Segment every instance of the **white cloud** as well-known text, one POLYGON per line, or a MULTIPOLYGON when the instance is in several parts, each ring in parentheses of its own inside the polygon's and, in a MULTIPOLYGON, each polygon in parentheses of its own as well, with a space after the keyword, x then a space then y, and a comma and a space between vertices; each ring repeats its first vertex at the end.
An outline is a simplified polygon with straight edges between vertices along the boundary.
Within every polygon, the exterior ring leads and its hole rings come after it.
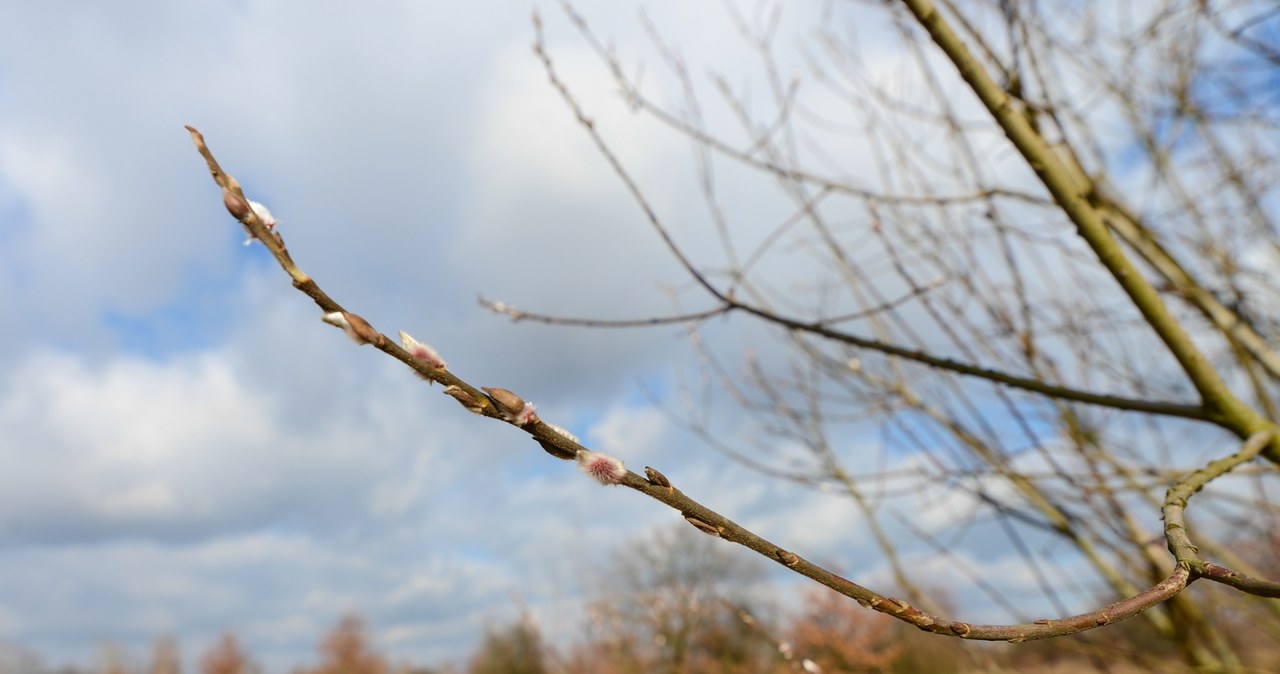
POLYGON ((663 448, 659 442, 660 437, 671 432, 668 416, 660 410, 651 407, 616 406, 606 412, 602 419, 588 430, 587 437, 598 450, 636 463, 647 459, 647 455, 660 454, 663 448))

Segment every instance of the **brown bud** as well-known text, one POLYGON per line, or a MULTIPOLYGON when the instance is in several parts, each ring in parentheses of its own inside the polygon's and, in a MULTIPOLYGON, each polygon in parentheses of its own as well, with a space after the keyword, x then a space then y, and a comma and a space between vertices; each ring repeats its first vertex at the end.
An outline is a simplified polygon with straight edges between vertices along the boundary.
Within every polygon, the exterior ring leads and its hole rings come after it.
POLYGON ((775 554, 784 565, 790 567, 796 566, 799 562, 798 556, 788 551, 780 549, 776 549, 775 554))
POLYGON ((957 635, 963 637, 968 635, 972 629, 967 623, 961 622, 955 622, 950 627, 951 631, 957 635))
POLYGON ((249 212, 250 208, 247 202, 242 198, 230 191, 224 189, 223 194, 224 205, 232 216, 238 220, 243 220, 249 212))
POLYGON ((493 400, 496 404, 499 411, 505 415, 512 416, 520 414, 525 405, 525 401, 519 396, 508 390, 500 388, 481 387, 493 400))
POLYGON ((536 413, 534 405, 525 401, 519 396, 508 390, 499 388, 481 387, 493 400, 503 419, 517 426, 522 427, 530 426, 535 427, 541 422, 536 413))
POLYGON ((542 439, 537 439, 538 443, 547 453, 556 458, 564 460, 574 460, 577 452, 562 448, 542 439))
POLYGON ((666 488, 670 492, 674 490, 668 478, 656 469, 647 466, 643 469, 649 482, 653 485, 666 488))
POLYGON ((354 333, 367 343, 377 346, 381 345, 385 342, 385 338, 364 319, 359 315, 349 312, 345 312, 348 321, 354 333))
POLYGON ((373 344, 380 347, 386 340, 368 322, 358 315, 344 311, 336 311, 325 314, 322 318, 323 321, 341 329, 357 344, 373 344))
POLYGON ((685 515, 685 519, 696 528, 706 534, 717 537, 721 536, 723 529, 691 515, 685 515))
POLYGON ((443 393, 457 399, 464 408, 471 412, 483 415, 486 407, 490 404, 487 399, 472 395, 470 392, 456 385, 450 385, 444 389, 443 393))

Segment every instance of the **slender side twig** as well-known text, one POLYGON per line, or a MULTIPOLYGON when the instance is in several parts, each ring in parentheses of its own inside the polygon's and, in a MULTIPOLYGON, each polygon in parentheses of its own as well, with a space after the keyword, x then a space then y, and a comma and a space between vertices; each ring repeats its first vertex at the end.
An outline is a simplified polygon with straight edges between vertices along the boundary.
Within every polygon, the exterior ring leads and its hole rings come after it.
MULTIPOLYGON (((597 328, 634 328, 698 322, 720 315, 727 314, 740 307, 730 304, 725 304, 706 310, 681 314, 633 319, 589 319, 554 315, 524 310, 505 302, 488 300, 482 296, 477 299, 479 304, 494 313, 505 315, 513 322, 529 321, 541 324, 597 328)), ((901 296, 863 310, 822 319, 822 324, 834 324, 859 320, 887 312, 941 285, 939 280, 905 293, 901 296)))
POLYGON ((785 179, 804 183, 826 190, 865 199, 873 199, 880 202, 909 206, 931 207, 943 205, 987 202, 994 198, 1002 198, 1039 206, 1053 205, 1051 201, 1039 195, 1005 188, 989 188, 962 194, 911 195, 907 194, 889 194, 856 187, 846 182, 825 177, 758 156, 759 143, 754 143, 746 150, 741 150, 727 142, 700 129, 673 115, 641 94, 635 83, 626 76, 613 53, 596 37, 580 14, 566 1, 562 0, 561 7, 593 49, 609 66, 630 105, 651 115, 658 121, 717 153, 746 165, 761 169, 785 179))
POLYGON ((505 302, 488 300, 479 296, 478 303, 492 312, 505 315, 513 322, 527 321, 544 324, 596 328, 626 328, 649 327, 674 324, 696 323, 730 311, 731 307, 723 305, 702 311, 668 316, 659 316, 637 319, 591 319, 557 316, 522 310, 505 302))

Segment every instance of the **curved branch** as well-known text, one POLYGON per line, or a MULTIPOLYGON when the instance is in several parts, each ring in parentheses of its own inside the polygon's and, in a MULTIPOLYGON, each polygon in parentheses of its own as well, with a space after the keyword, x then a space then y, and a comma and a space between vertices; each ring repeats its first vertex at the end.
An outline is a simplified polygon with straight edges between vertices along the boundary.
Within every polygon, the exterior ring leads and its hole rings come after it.
MULTIPOLYGON (((1188 569, 1180 565, 1171 576, 1151 588, 1088 613, 1060 619, 1010 625, 975 625, 936 616, 859 585, 774 544, 677 490, 666 476, 648 467, 648 479, 621 467, 620 461, 609 482, 630 488, 671 507, 702 532, 737 543, 857 601, 860 605, 886 614, 930 632, 967 639, 1017 642, 1060 636, 1100 627, 1135 615, 1179 593, 1192 578, 1188 569)), ((236 180, 221 170, 198 131, 188 126, 193 142, 208 164, 214 181, 224 190, 224 201, 237 219, 261 240, 300 290, 327 312, 341 312, 355 327, 351 330, 361 343, 366 343, 403 362, 425 379, 448 385, 450 393, 474 413, 503 421, 525 431, 549 453, 564 459, 595 455, 573 438, 533 415, 514 414, 512 410, 524 402, 504 389, 476 388, 441 366, 435 368, 392 342, 362 319, 346 311, 293 263, 278 232, 273 232, 250 208, 235 208, 227 193, 247 202, 236 180)))
POLYGON ((1253 434, 1237 453, 1218 459, 1186 476, 1168 489, 1162 508, 1167 546, 1177 560, 1179 567, 1184 567, 1193 572, 1196 577, 1202 577, 1234 587, 1247 593, 1267 597, 1280 597, 1280 582, 1257 579, 1223 566, 1204 561, 1198 556, 1199 549, 1190 541, 1184 517, 1185 508, 1190 497, 1210 482, 1255 457, 1267 446, 1275 434, 1274 428, 1253 434))

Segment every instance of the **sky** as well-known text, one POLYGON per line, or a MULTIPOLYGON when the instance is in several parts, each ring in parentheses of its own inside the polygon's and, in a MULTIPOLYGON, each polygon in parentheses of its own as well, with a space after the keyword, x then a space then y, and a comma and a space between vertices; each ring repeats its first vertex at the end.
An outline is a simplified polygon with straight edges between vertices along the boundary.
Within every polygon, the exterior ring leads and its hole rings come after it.
MULTIPOLYGON (((549 624, 575 611, 618 546, 681 521, 677 514, 628 490, 600 487, 508 426, 473 417, 397 363, 327 327, 260 246, 246 246, 182 125, 194 125, 251 198, 269 205, 294 258, 329 294, 391 336, 401 329, 436 347, 456 373, 472 383, 510 388, 536 404, 541 415, 636 469, 652 464, 704 504, 817 560, 848 565, 871 541, 852 504, 757 476, 701 445, 662 410, 694 356, 682 330, 601 331, 508 322, 477 305, 478 296, 566 316, 629 318, 673 311, 688 281, 549 83, 531 49, 533 5, 493 0, 466 3, 225 0, 205 3, 0 0, 0 309, 0 626, 0 643, 32 650, 51 665, 88 664, 111 642, 143 656, 157 635, 174 635, 189 659, 232 630, 271 673, 311 661, 316 641, 347 611, 364 615, 378 648, 396 659, 424 663, 462 659, 488 628, 510 622, 523 604, 549 624)), ((542 2, 548 46, 558 68, 684 246, 709 258, 719 250, 700 199, 687 142, 630 111, 606 70, 556 6, 542 2)), ((718 3, 650 2, 646 14, 692 60, 718 57, 732 65, 742 44, 725 25, 718 3)), ((655 67, 636 2, 583 7, 596 33, 655 67)), ((783 207, 746 194, 739 211, 762 215, 761 233, 783 207)), ((1004 577, 1012 594, 1034 582, 1011 556, 1004 577)), ((851 573, 863 581, 887 577, 879 561, 851 573)), ((736 325, 709 326, 736 349, 736 325)), ((651 94, 659 101, 679 95, 658 83, 651 94)), ((795 26, 813 17, 794 9, 795 26)))

